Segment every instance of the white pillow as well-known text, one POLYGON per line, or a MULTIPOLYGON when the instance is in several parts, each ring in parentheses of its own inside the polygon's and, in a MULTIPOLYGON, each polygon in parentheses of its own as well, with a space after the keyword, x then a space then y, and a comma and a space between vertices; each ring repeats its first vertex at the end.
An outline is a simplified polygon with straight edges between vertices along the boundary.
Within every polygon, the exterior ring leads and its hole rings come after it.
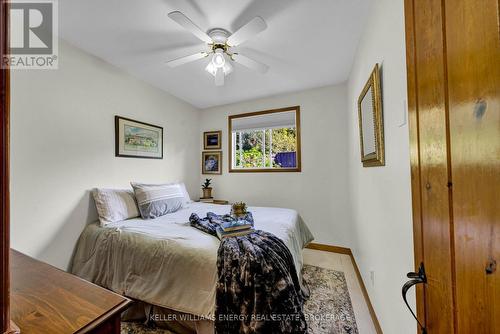
POLYGON ((188 204, 192 202, 192 201, 188 192, 187 191, 185 184, 182 182, 173 182, 171 183, 167 183, 170 185, 178 185, 180 188, 182 193, 185 200, 184 204, 188 204))
POLYGON ((139 211, 133 191, 129 190, 109 189, 98 188, 93 190, 93 196, 101 225, 105 225, 111 223, 137 217, 140 215, 139 211))

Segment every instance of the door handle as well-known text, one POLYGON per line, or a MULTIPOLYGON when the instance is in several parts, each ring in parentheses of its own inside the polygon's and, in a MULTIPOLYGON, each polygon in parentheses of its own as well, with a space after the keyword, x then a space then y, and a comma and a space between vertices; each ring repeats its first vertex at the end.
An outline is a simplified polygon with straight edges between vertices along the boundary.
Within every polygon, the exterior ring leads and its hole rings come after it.
POLYGON ((402 288, 402 296, 404 301, 406 305, 417 322, 421 329, 421 334, 427 334, 426 326, 421 324, 413 310, 411 308, 407 300, 407 293, 410 288, 415 285, 420 284, 426 284, 427 280, 423 263, 421 263, 418 272, 411 272, 407 273, 407 277, 411 279, 405 283, 402 288))

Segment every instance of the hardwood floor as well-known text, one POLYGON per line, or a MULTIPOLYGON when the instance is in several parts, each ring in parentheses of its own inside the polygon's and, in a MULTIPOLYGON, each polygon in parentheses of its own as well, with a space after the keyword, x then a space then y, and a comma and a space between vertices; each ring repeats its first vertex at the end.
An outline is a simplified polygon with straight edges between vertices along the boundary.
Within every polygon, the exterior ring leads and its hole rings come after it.
POLYGON ((344 272, 349 291, 359 333, 362 334, 377 334, 375 325, 370 314, 369 308, 365 300, 362 289, 353 264, 349 255, 312 249, 304 249, 303 256, 305 262, 303 263, 325 268, 344 272))

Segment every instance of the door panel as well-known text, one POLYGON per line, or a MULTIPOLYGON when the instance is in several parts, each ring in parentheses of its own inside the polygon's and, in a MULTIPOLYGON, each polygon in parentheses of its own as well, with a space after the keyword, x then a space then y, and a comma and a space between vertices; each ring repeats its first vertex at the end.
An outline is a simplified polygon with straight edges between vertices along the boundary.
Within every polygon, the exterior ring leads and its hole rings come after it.
POLYGON ((427 285, 416 292, 419 320, 425 320, 428 334, 483 334, 500 333, 500 274, 496 267, 500 259, 500 17, 499 0, 405 0, 409 120, 415 252, 416 265, 424 263, 427 280, 427 285))
POLYGON ((416 30, 415 43, 416 48, 415 59, 417 73, 416 88, 418 93, 417 102, 419 125, 419 152, 421 184, 420 189, 421 196, 423 251, 424 262, 427 274, 426 301, 426 317, 429 333, 453 333, 453 303, 451 253, 449 191, 447 186, 449 178, 447 154, 446 101, 446 78, 444 58, 442 8, 440 0, 419 0, 414 2, 415 13, 414 17, 416 30))
POLYGON ((486 267, 491 260, 500 261, 500 174, 499 170, 500 152, 500 49, 498 11, 498 0, 460 0, 446 3, 446 23, 449 102, 450 113, 449 119, 451 146, 451 166, 453 178, 453 210, 455 245, 456 283, 456 305, 458 317, 458 333, 500 333, 500 274, 497 270, 487 275, 486 267))
MULTIPOLYGON (((408 121, 410 132, 409 140, 410 146, 410 156, 411 178, 412 197, 413 215, 412 213, 413 224, 414 258, 415 266, 414 271, 417 272, 420 265, 424 260, 423 256, 422 233, 421 206, 421 198, 420 191, 421 183, 420 168, 419 145, 419 124, 417 103, 415 57, 416 59, 415 38, 414 13, 413 1, 406 0, 405 7, 406 43, 407 71, 408 109, 408 121)), ((426 322, 425 317, 425 285, 420 284, 415 285, 416 293, 416 304, 418 321, 423 324, 426 322)))
MULTIPOLYGON (((0 254, 0 333, 6 332, 10 326, 10 307, 9 284, 10 280, 9 267, 10 236, 9 221, 9 90, 9 69, 0 69, 0 149, 0 254)), ((4 0, 0 1, 0 60, 8 53, 8 6, 4 0)))

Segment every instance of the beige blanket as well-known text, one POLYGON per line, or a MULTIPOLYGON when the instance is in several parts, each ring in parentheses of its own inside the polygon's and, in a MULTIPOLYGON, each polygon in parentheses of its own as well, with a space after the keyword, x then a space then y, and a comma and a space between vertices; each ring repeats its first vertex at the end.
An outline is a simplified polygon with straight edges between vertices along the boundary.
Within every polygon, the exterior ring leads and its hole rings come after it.
MULTIPOLYGON (((77 245, 70 270, 74 274, 123 295, 152 304, 210 319, 214 317, 215 297, 215 290, 217 278, 216 260, 219 243, 218 239, 189 226, 188 219, 193 212, 204 218, 207 212, 219 214, 229 213, 230 206, 199 203, 193 203, 176 212, 153 220, 132 219, 100 227, 97 223, 88 225, 82 233, 77 245)), ((314 238, 295 210, 276 208, 250 207, 255 221, 255 228, 270 232, 283 240, 291 252, 298 272, 302 269, 302 248, 314 238)))

